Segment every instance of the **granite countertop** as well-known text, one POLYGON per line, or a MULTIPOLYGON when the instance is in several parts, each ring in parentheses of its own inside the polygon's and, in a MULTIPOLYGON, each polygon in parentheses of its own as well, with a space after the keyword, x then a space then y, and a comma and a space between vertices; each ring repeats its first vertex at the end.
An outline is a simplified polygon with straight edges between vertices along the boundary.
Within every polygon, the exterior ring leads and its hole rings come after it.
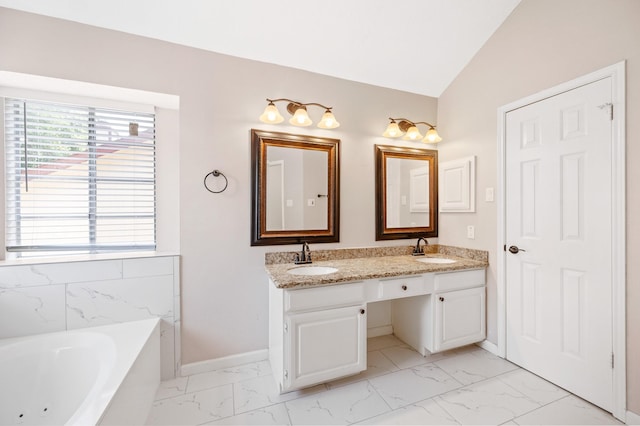
MULTIPOLYGON (((475 250, 470 257, 461 257, 460 254, 468 254, 466 249, 454 254, 455 250, 445 249, 434 251, 431 245, 425 256, 411 256, 410 251, 405 254, 396 255, 392 252, 387 255, 378 255, 374 252, 368 251, 373 256, 345 258, 339 255, 335 256, 323 254, 320 258, 328 258, 304 265, 297 265, 290 261, 270 263, 267 257, 266 271, 277 288, 291 289, 335 284, 346 282, 438 272, 445 272, 469 269, 479 269, 488 267, 488 254, 482 256, 483 252, 475 250), (339 271, 330 274, 309 276, 288 274, 288 270, 306 266, 320 266, 337 268, 339 271), (425 257, 435 257, 452 259, 457 262, 444 264, 432 263, 423 263, 416 260, 425 257)), ((290 260, 292 252, 288 252, 289 258, 290 260)))

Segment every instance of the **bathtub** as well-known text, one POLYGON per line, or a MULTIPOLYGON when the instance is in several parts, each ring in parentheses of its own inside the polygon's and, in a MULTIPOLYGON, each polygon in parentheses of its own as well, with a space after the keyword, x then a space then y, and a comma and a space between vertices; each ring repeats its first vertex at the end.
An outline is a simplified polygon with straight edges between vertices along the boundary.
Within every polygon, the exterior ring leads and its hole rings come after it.
POLYGON ((144 424, 160 381, 160 348, 159 319, 144 320, 77 330, 0 340, 0 425, 47 425, 144 424))

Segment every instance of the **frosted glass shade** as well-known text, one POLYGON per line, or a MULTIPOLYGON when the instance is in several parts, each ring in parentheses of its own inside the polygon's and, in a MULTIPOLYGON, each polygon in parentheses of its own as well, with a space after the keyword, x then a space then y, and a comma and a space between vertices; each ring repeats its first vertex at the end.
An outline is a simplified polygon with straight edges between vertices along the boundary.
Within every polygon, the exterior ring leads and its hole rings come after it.
POLYGON ((296 110, 294 115, 289 121, 290 124, 297 126, 308 126, 312 124, 312 121, 309 117, 307 111, 302 107, 296 110))
POLYGON ((284 121, 284 117, 280 114, 277 108, 274 104, 269 104, 265 109, 263 113, 259 118, 261 122, 275 124, 280 123, 284 121))
POLYGON ((423 142, 428 143, 437 143, 442 141, 442 139, 437 132, 435 128, 431 128, 426 134, 424 140, 423 138, 423 142))
POLYGON ((407 131, 407 132, 403 138, 403 140, 410 140, 414 141, 420 139, 423 137, 416 126, 411 126, 407 131))
POLYGON ((331 111, 327 110, 323 115, 320 122, 318 123, 317 127, 325 129, 332 129, 336 128, 340 126, 340 124, 335 118, 331 111))
POLYGON ((383 134, 384 137, 394 138, 402 136, 404 132, 401 131, 397 123, 395 122, 391 122, 387 127, 384 133, 383 134))

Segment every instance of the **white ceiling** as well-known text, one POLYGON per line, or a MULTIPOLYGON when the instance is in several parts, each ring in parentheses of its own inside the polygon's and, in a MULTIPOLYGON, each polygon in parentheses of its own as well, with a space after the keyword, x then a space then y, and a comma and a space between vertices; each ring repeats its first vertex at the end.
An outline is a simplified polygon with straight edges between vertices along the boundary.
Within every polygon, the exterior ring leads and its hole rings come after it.
POLYGON ((440 95, 518 4, 519 0, 173 0, 0 0, 0 6, 8 7, 131 33, 240 57, 287 66, 350 80, 436 97, 440 95))

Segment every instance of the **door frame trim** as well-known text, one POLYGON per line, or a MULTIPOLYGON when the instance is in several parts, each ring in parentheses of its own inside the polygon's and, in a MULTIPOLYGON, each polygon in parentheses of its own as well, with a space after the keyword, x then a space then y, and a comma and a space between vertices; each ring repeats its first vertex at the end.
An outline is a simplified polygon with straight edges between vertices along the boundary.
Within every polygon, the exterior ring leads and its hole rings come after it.
POLYGON ((615 366, 613 370, 613 401, 612 414, 624 422, 626 414, 626 232, 626 170, 626 154, 625 150, 626 140, 625 128, 626 118, 626 97, 625 70, 626 60, 526 97, 498 108, 498 163, 497 220, 497 267, 496 271, 497 295, 497 351, 499 356, 506 359, 506 261, 504 248, 506 232, 505 226, 506 170, 506 115, 511 111, 596 81, 611 77, 612 85, 612 100, 614 111, 612 123, 612 229, 612 350, 615 355, 615 366))

